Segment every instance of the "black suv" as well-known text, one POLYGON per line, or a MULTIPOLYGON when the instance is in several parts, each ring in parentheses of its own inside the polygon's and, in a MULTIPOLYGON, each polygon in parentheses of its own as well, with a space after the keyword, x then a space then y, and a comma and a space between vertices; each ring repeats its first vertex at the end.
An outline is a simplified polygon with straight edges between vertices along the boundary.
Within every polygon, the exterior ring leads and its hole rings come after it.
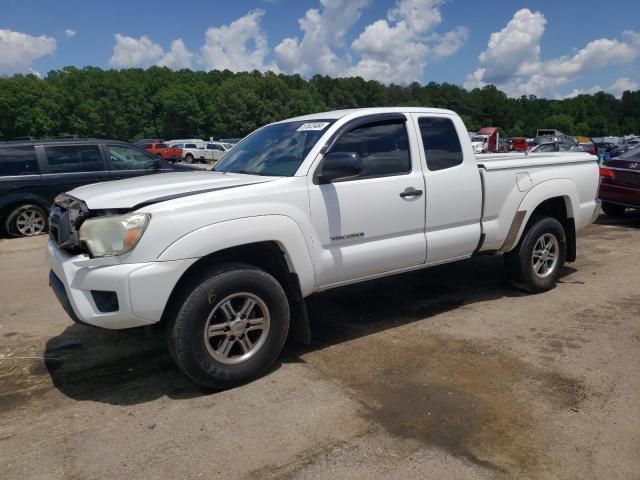
POLYGON ((46 232, 48 219, 48 210, 56 195, 80 186, 98 182, 156 173, 183 171, 193 171, 194 167, 170 164, 147 153, 125 142, 94 139, 68 140, 57 140, 0 142, 0 224, 6 233, 13 236, 31 236, 46 232))

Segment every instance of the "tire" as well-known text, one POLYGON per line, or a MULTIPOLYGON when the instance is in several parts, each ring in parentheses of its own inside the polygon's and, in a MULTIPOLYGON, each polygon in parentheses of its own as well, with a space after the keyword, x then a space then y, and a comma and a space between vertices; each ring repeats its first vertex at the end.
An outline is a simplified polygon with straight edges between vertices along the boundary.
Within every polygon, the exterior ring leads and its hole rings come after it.
POLYGON ((607 202, 603 202, 601 206, 603 212, 609 216, 618 217, 623 217, 625 214, 627 208, 622 205, 614 204, 607 202))
POLYGON ((173 321, 169 321, 167 335, 169 351, 181 370, 198 384, 215 389, 223 389, 243 384, 260 376, 273 364, 281 352, 287 336, 290 320, 290 312, 287 297, 282 287, 275 278, 266 272, 250 265, 238 263, 222 264, 194 281, 192 285, 186 288, 181 303, 175 306, 178 313, 173 321))
POLYGON ((191 154, 187 154, 185 157, 185 162, 189 164, 192 164, 194 161, 194 156, 191 154))
POLYGON ((42 234, 46 232, 48 228, 48 218, 46 210, 37 204, 24 204, 14 207, 9 213, 5 222, 5 230, 10 236, 21 237, 34 236, 42 234))
POLYGON ((565 262, 567 246, 565 232, 559 221, 550 217, 535 216, 531 220, 516 249, 504 255, 505 266, 511 283, 519 289, 532 293, 539 293, 550 290, 555 287, 561 270, 565 262), (552 259, 549 255, 555 253, 552 259), (535 261, 542 258, 542 261, 535 261))

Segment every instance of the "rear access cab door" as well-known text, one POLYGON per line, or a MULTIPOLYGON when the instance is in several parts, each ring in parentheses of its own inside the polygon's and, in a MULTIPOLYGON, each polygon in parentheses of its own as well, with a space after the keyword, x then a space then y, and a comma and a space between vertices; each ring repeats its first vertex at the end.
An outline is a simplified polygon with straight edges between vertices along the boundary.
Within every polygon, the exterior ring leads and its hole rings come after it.
POLYGON ((476 162, 474 153, 463 122, 457 115, 412 113, 411 118, 418 137, 419 150, 426 183, 426 222, 427 264, 434 264, 456 259, 469 257, 478 246, 481 234, 481 222, 483 195, 481 178, 476 162))

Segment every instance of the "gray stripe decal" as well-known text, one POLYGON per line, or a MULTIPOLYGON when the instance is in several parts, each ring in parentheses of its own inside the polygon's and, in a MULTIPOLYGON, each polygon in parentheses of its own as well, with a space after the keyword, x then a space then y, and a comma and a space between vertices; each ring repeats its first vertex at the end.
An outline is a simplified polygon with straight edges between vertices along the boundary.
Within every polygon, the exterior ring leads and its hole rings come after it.
POLYGON ((184 197, 206 193, 210 192, 236 188, 240 187, 253 185, 262 183, 266 183, 269 181, 262 181, 260 182, 252 182, 254 183, 236 185, 206 189, 182 193, 160 197, 155 198, 138 204, 131 207, 131 211, 150 205, 184 197))

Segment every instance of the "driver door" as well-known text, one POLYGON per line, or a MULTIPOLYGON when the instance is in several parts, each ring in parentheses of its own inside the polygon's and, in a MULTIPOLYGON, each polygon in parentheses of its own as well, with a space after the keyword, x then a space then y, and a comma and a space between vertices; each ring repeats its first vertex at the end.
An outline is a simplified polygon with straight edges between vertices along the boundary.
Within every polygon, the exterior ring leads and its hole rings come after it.
POLYGON ((422 173, 415 137, 407 134, 406 118, 399 114, 395 119, 362 124, 344 132, 328 152, 344 152, 355 153, 362 159, 363 171, 358 176, 333 180, 330 184, 319 184, 314 175, 309 177, 309 199, 314 240, 313 245, 317 285, 321 287, 343 283, 391 271, 404 269, 425 263, 426 257, 424 177, 422 173))

